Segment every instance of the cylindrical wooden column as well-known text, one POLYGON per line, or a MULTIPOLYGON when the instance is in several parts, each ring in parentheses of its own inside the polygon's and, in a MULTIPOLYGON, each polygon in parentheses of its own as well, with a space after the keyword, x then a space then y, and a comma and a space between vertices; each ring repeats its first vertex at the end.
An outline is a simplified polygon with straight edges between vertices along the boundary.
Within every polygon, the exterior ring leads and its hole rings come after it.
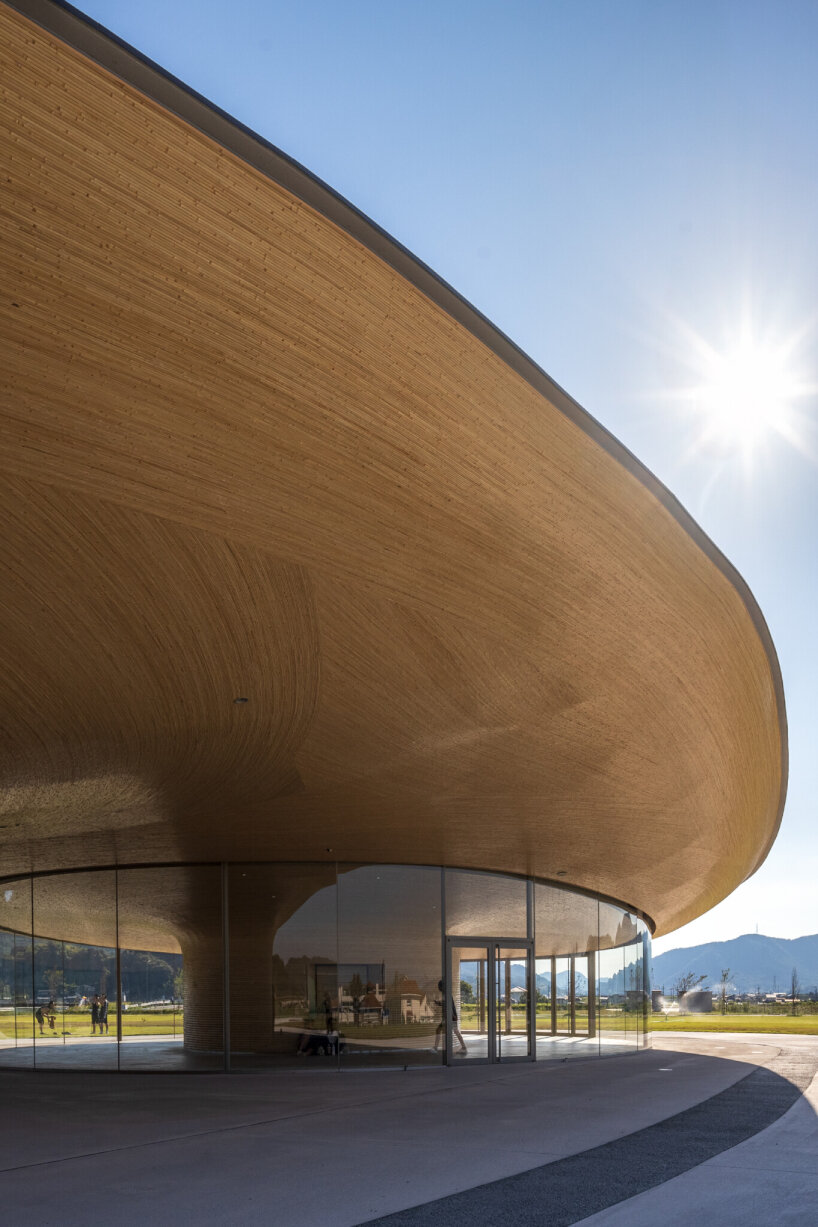
MULTIPOLYGON (((229 937, 230 974, 229 983, 230 1048, 232 1052, 270 1052, 274 1047, 275 1026, 272 963, 273 927, 258 916, 241 917, 231 914, 229 937)), ((224 983, 221 934, 187 934, 181 937, 184 971, 184 1047, 199 1051, 222 1051, 224 1027, 224 983)))
POLYGON ((223 989, 223 955, 221 933, 216 934, 205 932, 200 934, 185 934, 180 936, 184 975, 184 1047, 199 1052, 224 1052, 223 989))
MULTIPOLYGON (((256 1053, 271 1052, 275 1046, 274 990, 272 964, 274 929, 272 925, 261 922, 261 918, 250 916, 242 918, 231 907, 229 946, 230 956, 230 1029, 231 1051, 235 1053, 249 1052, 256 1053)), ((297 1041, 294 1037, 291 1041, 294 1050, 297 1041)))

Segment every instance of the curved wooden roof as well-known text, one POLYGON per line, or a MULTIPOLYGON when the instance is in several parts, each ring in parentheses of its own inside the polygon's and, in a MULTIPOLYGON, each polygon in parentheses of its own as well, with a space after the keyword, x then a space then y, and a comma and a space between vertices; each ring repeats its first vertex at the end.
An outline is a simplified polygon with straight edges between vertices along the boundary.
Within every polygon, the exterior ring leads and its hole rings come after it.
POLYGON ((130 862, 223 859, 398 861, 470 866, 554 877, 628 901, 669 930, 716 903, 761 863, 780 823, 786 776, 786 731, 780 673, 765 624, 745 584, 664 487, 504 337, 371 223, 280 154, 75 15, 42 0, 21 3, 42 25, 0 5, 4 88, 2 227, 2 505, 0 873, 130 862))

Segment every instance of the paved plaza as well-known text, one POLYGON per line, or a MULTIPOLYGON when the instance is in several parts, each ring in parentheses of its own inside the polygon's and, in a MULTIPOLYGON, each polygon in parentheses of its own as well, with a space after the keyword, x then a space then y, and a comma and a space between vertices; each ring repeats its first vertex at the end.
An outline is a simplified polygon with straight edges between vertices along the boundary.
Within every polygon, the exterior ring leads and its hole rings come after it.
POLYGON ((120 1224, 143 1224, 146 1219, 201 1224, 287 1223, 289 1227, 350 1227, 383 1219, 394 1227, 457 1223, 561 1226, 581 1221, 601 1225, 688 1224, 693 1214, 721 1223, 807 1221, 818 1190, 818 1127, 816 1123, 818 1040, 809 1037, 664 1035, 644 1054, 565 1063, 337 1074, 310 1068, 280 1075, 6 1072, 0 1074, 2 1102, 0 1201, 9 1224, 84 1224, 99 1213, 120 1224))

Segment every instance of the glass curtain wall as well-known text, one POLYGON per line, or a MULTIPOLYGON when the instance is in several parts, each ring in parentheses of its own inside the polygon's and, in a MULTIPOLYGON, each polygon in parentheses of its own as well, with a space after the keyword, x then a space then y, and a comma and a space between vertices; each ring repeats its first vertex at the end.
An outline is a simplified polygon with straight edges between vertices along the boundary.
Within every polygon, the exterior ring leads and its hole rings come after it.
POLYGON ((598 905, 596 899, 558 887, 535 882, 534 891, 537 1009, 537 1054, 539 1059, 594 1055, 599 1049, 596 1001, 598 932, 598 905))
POLYGON ((634 912, 563 887, 490 873, 417 866, 289 863, 154 867, 55 874, 0 883, 0 1064, 20 1068, 171 1069, 404 1067, 464 1059, 490 1061, 538 1059, 632 1052, 648 1043, 649 928, 634 912))
POLYGON ((444 874, 445 925, 449 943, 449 998, 446 1004, 451 1057, 471 1061, 512 1059, 515 1052, 524 1057, 529 1056, 529 960, 527 947, 508 947, 507 957, 497 954, 503 939, 528 939, 530 926, 527 880, 474 871, 448 870, 444 874), (452 941, 453 937, 473 940, 452 941))
POLYGON ((224 1068, 224 975, 221 866, 172 866, 118 871, 118 908, 121 998, 120 1027, 120 1065, 123 1070, 203 1070, 224 1068))
POLYGON ((612 1054, 618 1051, 634 1050, 646 1043, 645 1010, 649 995, 646 991, 646 967, 643 938, 647 927, 633 914, 608 903, 600 903, 600 950, 599 957, 600 971, 598 1008, 601 1044, 604 1052, 612 1054))
POLYGON ((34 1068, 34 1030, 36 1025, 34 1017, 32 896, 32 885, 30 879, 0 883, 0 1064, 21 1068, 34 1068))
POLYGON ((337 915, 338 907, 335 864, 230 865, 228 872, 228 972, 230 1000, 230 1059, 232 1068, 269 1068, 336 1067, 338 1059, 337 915))
POLYGON ((116 1069, 118 1062, 117 1031, 116 884, 113 870, 33 878, 33 909, 34 1031, 36 1068, 71 1068, 116 1069))
POLYGON ((444 1052, 441 1006, 443 976, 441 934, 441 870, 415 866, 340 866, 338 877, 338 953, 336 1005, 340 1063, 345 1068, 442 1064, 444 1052))

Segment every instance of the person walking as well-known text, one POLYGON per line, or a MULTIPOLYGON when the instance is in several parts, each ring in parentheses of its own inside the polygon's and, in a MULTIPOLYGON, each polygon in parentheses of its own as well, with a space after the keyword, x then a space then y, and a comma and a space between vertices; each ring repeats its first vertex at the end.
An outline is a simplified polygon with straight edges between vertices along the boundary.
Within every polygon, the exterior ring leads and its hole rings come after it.
POLYGON ((107 995, 103 993, 100 1000, 98 1019, 100 1036, 103 1032, 108 1035, 108 1002, 107 995))
MULTIPOLYGON (((458 1026, 458 1015, 453 994, 450 999, 452 1034, 459 1042, 460 1046, 456 1055, 466 1055, 469 1050, 458 1026)), ((445 1032, 446 1028, 445 1017, 445 1002, 441 1000, 437 1002, 441 1012, 441 1021, 437 1028, 435 1037, 434 1050, 438 1052, 441 1042, 445 1050, 445 1032)), ((444 993, 444 981, 438 981, 439 992, 444 993)))
POLYGON ((94 994, 91 1003, 91 1034, 95 1035, 99 1023, 100 999, 98 994, 94 994))

